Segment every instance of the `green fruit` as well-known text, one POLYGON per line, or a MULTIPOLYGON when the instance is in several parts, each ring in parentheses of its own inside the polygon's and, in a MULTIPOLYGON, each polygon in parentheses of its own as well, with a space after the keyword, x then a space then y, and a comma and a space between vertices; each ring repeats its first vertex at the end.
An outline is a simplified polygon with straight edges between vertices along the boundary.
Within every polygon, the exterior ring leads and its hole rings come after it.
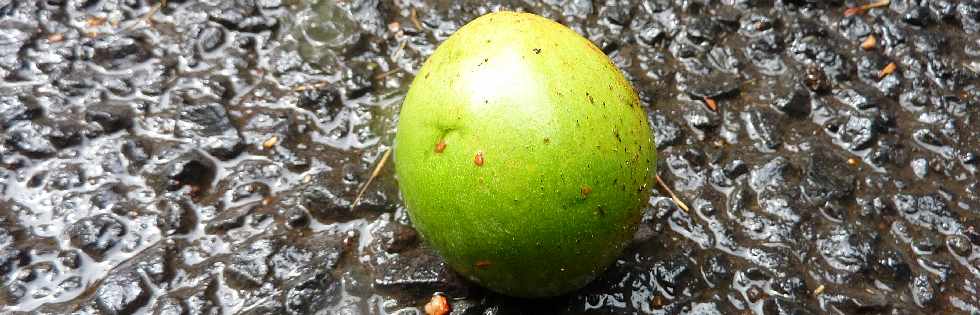
POLYGON ((465 25, 440 45, 419 71, 402 106, 395 143, 395 165, 401 192, 414 226, 457 272, 488 288, 503 294, 525 297, 541 297, 559 295, 584 286, 616 259, 633 235, 650 193, 649 183, 655 171, 656 154, 645 112, 633 90, 614 64, 595 45, 568 28, 538 15, 501 11, 483 16, 465 25))

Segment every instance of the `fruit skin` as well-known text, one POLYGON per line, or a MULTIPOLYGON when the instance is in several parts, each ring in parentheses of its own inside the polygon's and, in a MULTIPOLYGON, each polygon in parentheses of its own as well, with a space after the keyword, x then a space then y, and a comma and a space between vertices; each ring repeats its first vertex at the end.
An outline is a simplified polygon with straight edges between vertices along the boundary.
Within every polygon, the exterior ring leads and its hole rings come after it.
POLYGON ((559 295, 584 286, 615 260, 632 237, 650 194, 650 183, 655 170, 656 153, 646 116, 635 92, 614 64, 593 44, 565 26, 531 13, 499 12, 485 15, 468 23, 442 43, 418 72, 402 105, 395 142, 394 160, 400 189, 413 224, 430 246, 437 250, 453 269, 487 288, 503 294, 522 297, 543 297, 559 295))

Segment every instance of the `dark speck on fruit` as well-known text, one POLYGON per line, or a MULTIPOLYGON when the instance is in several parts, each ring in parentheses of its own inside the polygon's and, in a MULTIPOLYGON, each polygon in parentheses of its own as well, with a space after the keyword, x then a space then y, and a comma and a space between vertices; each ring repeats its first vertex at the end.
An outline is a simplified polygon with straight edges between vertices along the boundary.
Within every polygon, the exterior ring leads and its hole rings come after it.
POLYGON ((485 260, 480 260, 476 262, 475 261, 474 267, 476 267, 476 269, 482 269, 480 270, 487 269, 493 264, 489 261, 485 260))
POLYGON ((440 139, 440 141, 436 144, 435 149, 434 148, 435 153, 441 153, 445 150, 446 146, 446 143, 444 139, 440 139))
POLYGON ((473 160, 475 165, 478 166, 483 166, 484 164, 484 155, 483 151, 478 151, 475 155, 473 160))
POLYGON ((592 188, 586 185, 582 185, 580 189, 581 196, 584 198, 588 196, 592 191, 592 188))
POLYGON ((532 49, 535 54, 540 54, 541 52, 541 48, 536 48, 532 49))

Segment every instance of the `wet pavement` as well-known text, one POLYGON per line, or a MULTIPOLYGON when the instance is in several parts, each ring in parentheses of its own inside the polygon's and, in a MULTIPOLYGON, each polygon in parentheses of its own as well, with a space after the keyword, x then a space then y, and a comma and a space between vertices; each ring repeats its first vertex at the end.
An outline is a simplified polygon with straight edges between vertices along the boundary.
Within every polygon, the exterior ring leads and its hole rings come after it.
POLYGON ((625 313, 647 314, 980 313, 980 181, 977 173, 980 145, 980 1, 896 1, 862 10, 863 1, 753 0, 691 1, 386 1, 248 0, 226 1, 34 1, 0 0, 0 313, 159 314, 419 314, 434 292, 444 293, 455 314, 625 313), (521 300, 493 294, 462 280, 421 243, 401 205, 391 163, 386 163, 356 205, 357 194, 392 143, 399 104, 422 61, 457 28, 481 14, 504 9, 534 12, 567 24, 602 48, 632 81, 648 111, 659 150, 659 174, 689 208, 686 212, 657 189, 631 246, 614 265, 587 288, 548 300, 521 300))

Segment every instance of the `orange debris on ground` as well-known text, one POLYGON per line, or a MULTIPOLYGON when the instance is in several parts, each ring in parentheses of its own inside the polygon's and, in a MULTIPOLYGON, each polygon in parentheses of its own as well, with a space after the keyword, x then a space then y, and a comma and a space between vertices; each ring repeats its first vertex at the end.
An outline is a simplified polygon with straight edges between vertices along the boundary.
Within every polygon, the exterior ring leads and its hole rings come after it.
POLYGON ((706 96, 702 98, 703 99, 708 107, 713 111, 717 112, 718 110, 717 106, 717 102, 713 99, 706 96))
POLYGON ((446 297, 442 295, 436 294, 430 300, 424 307, 425 313, 428 315, 443 315, 448 314, 451 310, 451 308, 446 297))
POLYGON ((877 43, 876 37, 872 34, 873 35, 870 35, 862 42, 861 47, 862 49, 867 50, 871 50, 875 48, 877 43))
POLYGON ((897 69, 897 65, 893 62, 887 65, 880 71, 879 75, 879 79, 881 79, 891 74, 897 69))
POLYGON ((867 4, 857 7, 851 7, 844 11, 844 16, 849 16, 862 14, 866 13, 866 11, 870 9, 884 7, 890 5, 890 0, 883 0, 867 4))
POLYGON ((49 35, 47 38, 48 41, 54 43, 58 42, 62 42, 64 39, 64 34, 62 33, 56 33, 49 35))

